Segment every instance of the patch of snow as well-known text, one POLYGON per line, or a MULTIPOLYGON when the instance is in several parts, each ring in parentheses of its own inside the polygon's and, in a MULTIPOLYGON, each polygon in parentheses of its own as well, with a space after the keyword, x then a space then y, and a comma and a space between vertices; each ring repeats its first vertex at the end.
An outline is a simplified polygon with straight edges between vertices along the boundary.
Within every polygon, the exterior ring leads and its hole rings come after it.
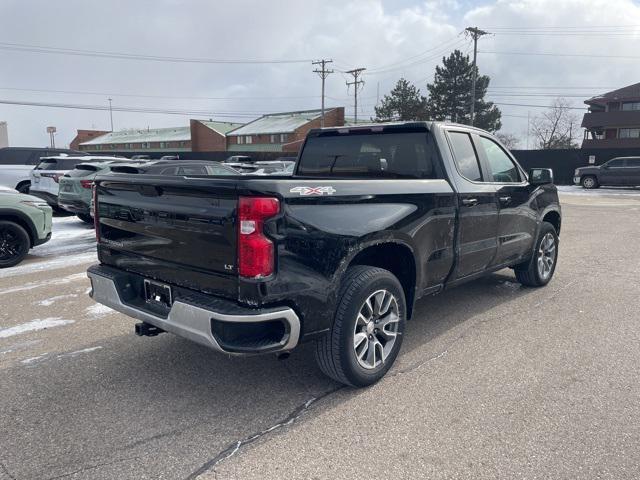
POLYGON ((115 312, 116 311, 107 306, 102 304, 97 303, 85 309, 86 314, 93 318, 91 319, 97 319, 115 312))
POLYGON ((569 185, 557 185, 558 192, 562 194, 592 196, 623 196, 640 197, 640 189, 631 187, 600 187, 602 188, 588 190, 576 185, 571 186, 569 185))
POLYGON ((61 256, 39 262, 30 262, 0 271, 0 278, 5 278, 44 271, 48 271, 97 261, 97 254, 94 247, 91 251, 79 254, 61 256))
POLYGON ((56 301, 68 298, 73 298, 79 296, 76 294, 68 294, 64 295, 61 295, 48 298, 37 302, 37 305, 42 306, 50 306, 55 303, 56 303, 56 301))
POLYGON ((51 239, 46 243, 32 249, 31 255, 39 257, 44 257, 69 253, 95 250, 95 234, 93 228, 81 221, 75 216, 67 217, 54 217, 53 222, 51 239))
POLYGON ((0 330, 0 338, 7 338, 29 332, 66 325, 74 323, 72 320, 65 320, 58 317, 50 317, 52 318, 36 319, 29 322, 0 330))
POLYGON ((48 356, 48 352, 44 352, 46 353, 40 355, 22 360, 21 359, 21 363, 28 365, 39 361, 43 359, 48 356))
POLYGON ((83 349, 81 350, 70 352, 57 355, 57 358, 64 358, 75 357, 82 354, 91 352, 102 349, 104 347, 100 346, 95 346, 97 347, 92 347, 83 349))
POLYGON ((66 284, 82 279, 87 279, 87 274, 83 272, 81 273, 73 274, 68 276, 50 280, 38 282, 30 282, 16 287, 0 290, 0 295, 4 295, 38 288, 51 285, 52 283, 56 285, 66 284))

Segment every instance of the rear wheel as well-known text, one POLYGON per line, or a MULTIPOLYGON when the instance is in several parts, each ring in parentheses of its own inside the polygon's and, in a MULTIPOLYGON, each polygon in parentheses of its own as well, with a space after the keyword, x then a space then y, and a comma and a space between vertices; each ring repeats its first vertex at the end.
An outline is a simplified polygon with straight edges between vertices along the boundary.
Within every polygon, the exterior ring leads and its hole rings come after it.
POLYGON ((583 176, 581 180, 581 185, 586 189, 593 189, 599 187, 596 177, 591 175, 586 175, 588 176, 583 176))
POLYGON ((94 221, 92 217, 88 214, 77 214, 77 217, 85 223, 93 225, 94 223, 94 221))
POLYGON ((19 193, 28 194, 30 189, 30 182, 28 181, 24 182, 21 182, 16 188, 16 189, 19 193))
POLYGON ((5 268, 14 266, 21 262, 27 254, 31 245, 29 236, 23 227, 13 222, 0 220, 0 268, 5 268))
POLYGON ((321 370, 330 377, 342 383, 357 387, 363 387, 373 384, 383 377, 395 361, 401 346, 406 320, 406 304, 403 290, 397 278, 388 271, 380 268, 365 266, 355 266, 347 270, 340 290, 338 306, 331 331, 316 343, 316 359, 321 370))
POLYGON ((515 273, 516 277, 520 283, 526 286, 539 287, 546 285, 552 278, 556 267, 558 255, 558 237, 555 229, 552 224, 543 221, 537 240, 534 255, 530 261, 515 267, 515 273))

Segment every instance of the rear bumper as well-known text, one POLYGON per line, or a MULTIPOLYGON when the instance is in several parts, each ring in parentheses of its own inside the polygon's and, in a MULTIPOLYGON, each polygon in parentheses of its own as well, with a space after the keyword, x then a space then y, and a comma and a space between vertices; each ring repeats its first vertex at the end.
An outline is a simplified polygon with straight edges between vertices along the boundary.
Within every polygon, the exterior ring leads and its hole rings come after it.
POLYGON ((230 301, 173 287, 175 297, 172 306, 164 311, 149 305, 140 294, 144 278, 138 275, 101 265, 93 265, 87 272, 92 284, 91 297, 96 301, 120 312, 174 334, 222 352, 236 355, 265 353, 291 350, 297 345, 300 337, 300 320, 294 311, 287 307, 278 307, 266 309, 254 309, 240 306, 230 301))
POLYGON ((58 199, 58 205, 65 210, 73 213, 80 214, 89 214, 90 210, 89 206, 84 202, 80 200, 75 200, 67 199, 60 197, 58 199))
POLYGON ((58 205, 58 199, 57 195, 52 194, 48 192, 30 189, 29 194, 37 197, 47 202, 50 206, 57 207, 58 205))

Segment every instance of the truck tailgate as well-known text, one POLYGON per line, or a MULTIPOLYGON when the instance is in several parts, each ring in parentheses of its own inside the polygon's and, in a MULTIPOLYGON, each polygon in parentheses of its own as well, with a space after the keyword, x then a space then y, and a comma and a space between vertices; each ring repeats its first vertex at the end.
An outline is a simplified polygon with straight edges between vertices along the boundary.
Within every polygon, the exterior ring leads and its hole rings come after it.
POLYGON ((100 261, 156 280, 233 298, 237 297, 236 242, 236 221, 237 195, 234 181, 213 182, 209 180, 200 184, 192 178, 178 177, 167 177, 126 175, 97 182, 99 229, 99 247, 100 261))

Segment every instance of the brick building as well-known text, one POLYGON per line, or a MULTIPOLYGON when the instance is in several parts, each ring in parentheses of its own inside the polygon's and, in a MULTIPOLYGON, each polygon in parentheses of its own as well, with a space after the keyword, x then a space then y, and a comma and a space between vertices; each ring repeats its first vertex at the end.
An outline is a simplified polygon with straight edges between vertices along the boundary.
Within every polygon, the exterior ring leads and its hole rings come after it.
MULTIPOLYGON (((227 134, 227 150, 247 152, 254 151, 289 152, 297 152, 308 131, 314 128, 320 128, 321 120, 321 110, 308 110, 304 111, 276 113, 265 115, 232 131, 227 134)), ((344 106, 325 110, 325 127, 344 126, 344 106)))
POLYGON ((189 127, 176 127, 153 129, 135 129, 112 132, 85 130, 78 130, 78 134, 71 143, 71 148, 94 153, 113 151, 122 152, 148 153, 170 151, 175 152, 224 151, 226 147, 226 133, 243 125, 239 123, 191 120, 189 127))
POLYGON ((586 128, 582 148, 640 148, 640 82, 623 88, 612 91, 585 101, 590 111, 583 116, 582 126, 586 128))

